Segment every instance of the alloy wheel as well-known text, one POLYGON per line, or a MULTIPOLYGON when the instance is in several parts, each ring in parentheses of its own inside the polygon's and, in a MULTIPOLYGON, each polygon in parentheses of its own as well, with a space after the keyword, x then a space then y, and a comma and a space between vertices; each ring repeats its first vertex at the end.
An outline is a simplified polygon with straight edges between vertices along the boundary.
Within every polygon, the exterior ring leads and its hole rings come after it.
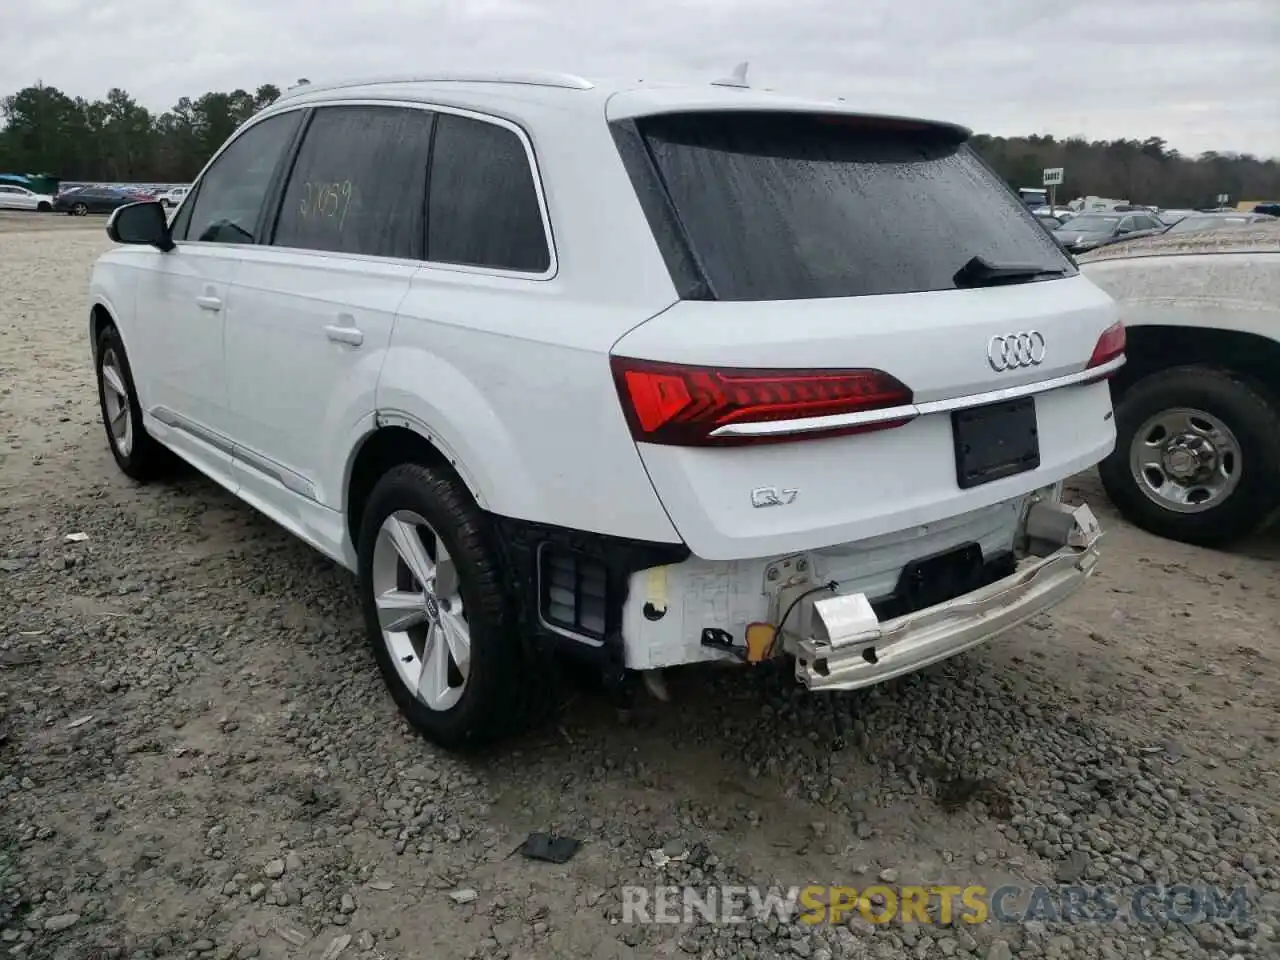
POLYGON ((114 349, 107 349, 103 356, 101 370, 101 387, 105 412, 112 441, 121 456, 128 458, 133 448, 133 428, 129 398, 121 363, 114 349))
POLYGON ((383 640, 402 683, 421 704, 434 711, 447 711, 457 704, 465 690, 471 670, 471 636, 464 612, 456 565, 438 534, 421 516, 410 511, 397 511, 385 519, 377 535, 372 563, 371 583, 383 640))

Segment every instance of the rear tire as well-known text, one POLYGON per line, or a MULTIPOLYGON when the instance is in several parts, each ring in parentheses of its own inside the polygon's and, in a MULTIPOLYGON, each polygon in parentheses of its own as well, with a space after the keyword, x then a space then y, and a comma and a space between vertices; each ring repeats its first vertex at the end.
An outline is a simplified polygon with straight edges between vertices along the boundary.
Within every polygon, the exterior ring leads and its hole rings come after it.
POLYGON ((1173 540, 1208 547, 1226 546, 1261 530, 1280 506, 1280 401, 1265 388, 1231 371, 1202 366, 1184 366, 1154 373, 1136 382, 1116 402, 1117 447, 1100 466, 1101 481, 1109 497, 1126 518, 1148 532, 1173 540), (1136 464, 1143 460, 1163 460, 1169 431, 1163 424, 1182 421, 1196 425, 1189 435, 1195 440, 1204 437, 1218 466, 1202 484, 1198 479, 1170 484, 1169 463, 1144 472, 1136 464), (1205 434, 1203 427, 1216 427, 1205 434), (1179 496, 1191 502, 1178 503, 1179 496))
POLYGON ((174 463, 173 455, 149 435, 145 428, 127 355, 118 332, 114 326, 108 325, 99 333, 95 359, 101 415, 112 455, 121 471, 135 481, 144 482, 158 478, 168 473, 174 463))
POLYGON ((478 747, 526 728, 540 719, 550 685, 540 653, 526 649, 520 638, 514 606, 506 590, 503 566, 481 511, 455 476, 439 467, 405 464, 390 469, 371 490, 361 522, 358 549, 359 592, 368 636, 376 662, 394 702, 411 725, 428 739, 450 750, 478 747), (404 614, 412 618, 387 631, 383 625, 404 614), (432 665, 441 655, 444 659, 436 674, 443 682, 431 682, 432 665), (456 631, 459 619, 464 621, 465 644, 456 631), (423 550, 416 564, 405 557, 419 549, 423 550), (465 668, 456 651, 465 652, 465 668), (445 634, 450 621, 454 632, 445 634))
POLYGON ((88 215, 88 208, 86 204, 82 203, 76 203, 71 209, 71 215, 81 217, 88 215))

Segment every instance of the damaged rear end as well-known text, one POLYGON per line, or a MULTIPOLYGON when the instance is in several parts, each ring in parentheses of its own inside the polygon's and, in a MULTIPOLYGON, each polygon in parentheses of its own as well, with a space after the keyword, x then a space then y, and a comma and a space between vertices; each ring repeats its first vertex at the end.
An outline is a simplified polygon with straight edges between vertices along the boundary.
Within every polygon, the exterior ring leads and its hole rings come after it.
POLYGON ((1116 442, 1107 379, 1123 362, 1124 335, 1111 300, 1086 280, 1024 207, 977 157, 958 128, 919 121, 802 111, 670 110, 652 99, 618 96, 609 107, 614 138, 681 298, 672 308, 633 329, 615 344, 611 361, 620 402, 656 494, 693 555, 687 562, 635 573, 622 618, 629 667, 647 669, 712 658, 759 660, 785 652, 796 657, 798 678, 811 688, 863 687, 942 659, 1027 619, 1067 597, 1093 570, 1100 531, 1088 508, 1060 504, 1061 481, 1101 460, 1116 442))

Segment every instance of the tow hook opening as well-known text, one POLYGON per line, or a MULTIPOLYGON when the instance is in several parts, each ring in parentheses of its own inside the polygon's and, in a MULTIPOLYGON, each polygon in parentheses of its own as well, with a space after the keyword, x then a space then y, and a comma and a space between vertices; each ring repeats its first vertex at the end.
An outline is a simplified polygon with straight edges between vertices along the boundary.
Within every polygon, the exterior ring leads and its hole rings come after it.
POLYGON ((862 652, 863 659, 869 664, 874 665, 878 663, 878 656, 873 646, 867 646, 862 652))

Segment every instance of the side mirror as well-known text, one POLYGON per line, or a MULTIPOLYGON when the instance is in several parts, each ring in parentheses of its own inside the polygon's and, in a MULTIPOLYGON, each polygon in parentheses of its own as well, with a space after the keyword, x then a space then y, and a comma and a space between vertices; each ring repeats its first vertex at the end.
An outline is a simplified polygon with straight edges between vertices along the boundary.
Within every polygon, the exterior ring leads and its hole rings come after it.
POLYGON ((152 245, 164 252, 174 249, 168 218, 162 203, 158 201, 144 201, 124 205, 118 208, 110 215, 106 228, 109 238, 116 243, 136 245, 152 245))

